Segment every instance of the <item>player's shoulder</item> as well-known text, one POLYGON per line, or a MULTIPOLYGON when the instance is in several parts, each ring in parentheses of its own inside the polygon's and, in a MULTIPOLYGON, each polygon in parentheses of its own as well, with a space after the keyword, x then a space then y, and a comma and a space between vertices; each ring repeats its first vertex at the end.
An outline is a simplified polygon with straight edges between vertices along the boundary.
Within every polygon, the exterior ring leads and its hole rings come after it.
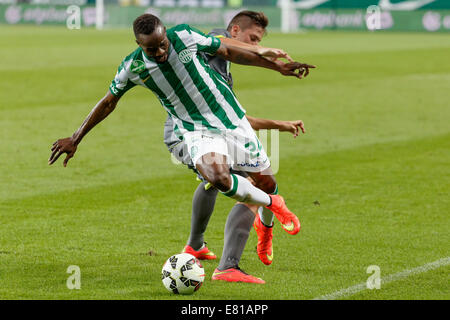
POLYGON ((129 72, 134 72, 136 68, 140 68, 145 67, 145 64, 143 60, 143 53, 142 49, 139 47, 132 52, 123 59, 119 67, 119 72, 122 70, 129 72))
POLYGON ((167 30, 182 30, 191 29, 191 26, 188 24, 179 24, 174 26, 167 30))
POLYGON ((225 29, 221 28, 214 28, 216 29, 212 29, 208 34, 208 35, 213 36, 219 38, 225 37, 230 38, 231 38, 231 34, 225 29))
POLYGON ((184 38, 189 37, 190 37, 191 33, 191 29, 189 25, 187 24, 180 24, 168 29, 167 28, 166 35, 170 42, 174 44, 178 42, 180 38, 186 39, 184 38))
POLYGON ((168 29, 167 30, 167 34, 168 36, 174 34, 175 32, 186 31, 190 32, 192 29, 192 27, 190 25, 186 24, 180 24, 168 29))
POLYGON ((167 35, 169 38, 169 39, 175 35, 176 33, 179 37, 182 34, 187 35, 185 36, 192 35, 193 33, 197 33, 201 35, 204 35, 204 33, 200 30, 187 24, 180 24, 166 30, 167 34, 167 35))

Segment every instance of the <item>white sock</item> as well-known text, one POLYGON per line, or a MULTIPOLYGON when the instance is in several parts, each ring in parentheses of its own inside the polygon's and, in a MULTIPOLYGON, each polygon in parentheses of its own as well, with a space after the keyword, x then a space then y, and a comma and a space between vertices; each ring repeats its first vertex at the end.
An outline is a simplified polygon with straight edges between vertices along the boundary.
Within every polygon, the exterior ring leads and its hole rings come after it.
MULTIPOLYGON (((273 225, 274 218, 274 214, 268 209, 264 207, 260 207, 259 206, 258 211, 261 221, 265 226, 270 227, 273 225)), ((277 193, 278 195, 278 186, 277 184, 275 190, 272 194, 276 195, 277 193)))
POLYGON ((264 207, 259 207, 258 210, 259 215, 262 223, 267 227, 271 227, 273 225, 274 217, 273 212, 268 209, 264 207))
POLYGON ((271 202, 269 195, 260 189, 252 185, 250 181, 243 177, 238 175, 231 174, 232 180, 231 187, 229 191, 223 193, 224 195, 234 199, 241 202, 252 204, 256 204, 262 206, 268 206, 271 202))

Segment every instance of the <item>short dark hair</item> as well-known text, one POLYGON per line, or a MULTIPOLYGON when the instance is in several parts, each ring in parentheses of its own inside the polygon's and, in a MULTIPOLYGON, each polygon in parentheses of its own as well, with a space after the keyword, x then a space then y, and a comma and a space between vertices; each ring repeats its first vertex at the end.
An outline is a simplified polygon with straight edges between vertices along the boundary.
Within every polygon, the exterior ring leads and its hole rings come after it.
POLYGON ((247 29, 253 25, 257 25, 265 30, 269 23, 267 16, 262 12, 258 12, 247 10, 239 12, 236 16, 235 15, 228 25, 227 30, 230 31, 233 26, 237 25, 243 30, 247 29))
POLYGON ((148 35, 153 33, 157 26, 162 24, 161 20, 157 17, 151 14, 146 13, 140 16, 135 19, 133 23, 133 30, 136 37, 139 35, 137 34, 143 34, 148 35))

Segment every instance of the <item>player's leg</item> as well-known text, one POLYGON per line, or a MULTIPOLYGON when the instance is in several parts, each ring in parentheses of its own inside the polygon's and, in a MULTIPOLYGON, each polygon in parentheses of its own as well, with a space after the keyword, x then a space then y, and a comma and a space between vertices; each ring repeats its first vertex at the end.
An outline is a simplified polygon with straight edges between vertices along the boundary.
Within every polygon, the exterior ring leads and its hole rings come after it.
MULTIPOLYGON (((224 195, 234 199, 249 204, 255 204, 266 207, 272 211, 281 223, 284 230, 291 234, 296 234, 300 229, 300 223, 298 219, 286 206, 283 198, 278 195, 271 195, 256 187, 247 179, 238 175, 230 174, 229 169, 228 160, 225 152, 222 154, 213 152, 209 152, 198 157, 194 161, 197 169, 204 178, 218 188, 224 195)), ((260 174, 253 174, 252 177, 258 185, 262 186, 268 190, 275 190, 276 186, 275 178, 271 175, 260 174)))
MULTIPOLYGON (((206 182, 201 182, 194 193, 192 203, 191 230, 187 245, 183 248, 182 252, 189 253, 202 260, 208 260, 217 259, 216 255, 207 248, 203 236, 210 218, 213 212, 218 190, 206 182)), ((193 164, 185 142, 180 140, 176 137, 173 137, 173 124, 169 123, 165 128, 165 136, 169 137, 164 141, 176 141, 168 144, 169 151, 173 157, 197 173, 193 164)))
MULTIPOLYGON (((247 240, 255 215, 245 204, 237 204, 230 213, 227 220, 225 235, 224 252, 222 256, 222 262, 213 274, 212 280, 221 280, 231 282, 264 283, 264 280, 255 277, 246 273, 239 269, 238 264, 247 240)), ((258 206, 270 204, 270 197, 263 191, 253 186, 251 182, 238 174, 230 174, 226 156, 220 154, 210 153, 201 157, 201 161, 196 161, 196 168, 205 179, 209 181, 226 195, 239 201, 245 201, 248 203, 254 203, 258 206)))
MULTIPOLYGON (((236 204, 228 216, 225 231, 224 250, 220 264, 213 273, 212 280, 221 280, 229 282, 264 283, 264 280, 245 273, 238 266, 239 261, 246 243, 255 215, 245 204, 236 204)), ((259 205, 265 205, 270 199, 263 199, 269 196, 261 190, 255 187, 247 179, 236 174, 230 174, 228 165, 222 165, 226 162, 226 157, 222 155, 216 155, 206 154, 204 161, 197 162, 197 169, 203 176, 220 190, 226 195, 235 199, 255 202, 259 205), (211 158, 215 158, 214 162, 211 158)))
POLYGON ((229 172, 229 166, 227 157, 226 155, 212 152, 202 155, 200 159, 196 163, 196 168, 204 178, 212 184, 225 195, 236 200, 250 204, 256 204, 262 206, 267 206, 271 204, 271 200, 268 194, 262 190, 254 186, 250 181, 243 177, 229 172))
MULTIPOLYGON (((278 188, 274 176, 269 168, 261 172, 247 172, 250 176, 255 182, 256 186, 266 190, 270 195, 272 201, 271 205, 267 207, 276 217, 281 223, 284 230, 290 234, 294 235, 298 233, 300 229, 300 222, 297 216, 288 210, 284 202, 284 199, 278 194, 278 188)), ((264 221, 264 225, 269 226, 265 223, 269 223, 270 217, 270 213, 262 211, 260 216, 264 221)))
POLYGON ((202 176, 225 195, 238 201, 263 206, 267 206, 271 204, 271 200, 268 194, 254 186, 250 181, 243 177, 234 174, 230 174, 230 169, 233 160, 228 147, 227 138, 224 134, 205 130, 201 131, 188 132, 184 134, 184 140, 193 163, 202 176))
MULTIPOLYGON (((273 261, 273 248, 272 244, 273 234, 273 223, 274 215, 267 207, 257 207, 256 216, 254 220, 253 226, 257 234, 258 239, 257 246, 257 253, 260 260, 266 265, 270 265, 273 261)), ((277 184, 270 167, 261 172, 255 173, 247 172, 247 174, 252 180, 256 186, 270 194, 277 194, 277 184)))
POLYGON ((206 247, 204 240, 204 233, 206 230, 208 223, 213 212, 218 192, 216 188, 210 186, 205 182, 201 182, 198 186, 193 196, 192 205, 191 230, 188 242, 182 251, 191 254, 202 260, 211 260, 216 259, 216 255, 206 247))
MULTIPOLYGON (((266 204, 270 200, 266 194, 252 185, 247 179, 236 174, 230 177, 226 156, 218 153, 207 153, 197 160, 197 169, 203 178, 209 181, 223 191, 228 190, 233 190, 233 186, 236 187, 235 195, 229 195, 236 199, 236 193, 240 200, 247 199, 257 201, 266 200, 261 204, 266 204), (236 181, 240 181, 239 186, 236 181), (232 184, 229 183, 232 179, 232 184)), ((214 208, 216 194, 218 189, 212 188, 210 193, 203 188, 204 184, 201 184, 197 189, 194 195, 191 225, 191 234, 188 244, 183 251, 190 253, 201 259, 212 259, 216 258, 203 243, 203 235, 214 208)), ((248 234, 251 228, 251 222, 247 229, 248 234)), ((238 255, 240 259, 242 252, 238 255)), ((228 248, 225 246, 226 252, 228 248)))
MULTIPOLYGON (((255 214, 248 205, 241 203, 237 203, 232 209, 228 216, 225 226, 225 236, 223 252, 219 265, 215 270, 212 277, 212 280, 221 280, 231 282, 264 283, 264 280, 255 277, 245 273, 239 267, 239 263, 249 235, 255 216, 255 214)), ((257 206, 253 206, 253 210, 256 211, 257 206)))
POLYGON ((269 196, 271 204, 263 206, 271 210, 282 224, 283 228, 290 234, 295 234, 299 231, 300 225, 297 217, 286 206, 282 197, 278 195, 271 195, 276 189, 276 180, 271 172, 266 173, 265 170, 270 168, 270 161, 261 143, 256 135, 247 119, 244 117, 240 122, 238 128, 227 134, 225 138, 228 144, 228 148, 232 154, 232 169, 246 171, 254 179, 259 190, 265 191, 265 194, 269 196))
POLYGON ((191 224, 191 232, 188 244, 197 250, 204 244, 204 240, 203 236, 211 216, 214 209, 215 204, 218 192, 217 188, 211 187, 207 189, 205 188, 207 184, 206 182, 201 182, 198 186, 193 196, 192 205, 192 221, 196 222, 191 224))
POLYGON ((224 246, 222 255, 219 264, 218 269, 223 270, 231 268, 237 268, 251 229, 255 216, 254 212, 246 205, 242 203, 235 203, 227 218, 224 231, 224 246))
MULTIPOLYGON (((260 206, 269 206, 273 205, 271 198, 266 192, 256 187, 247 179, 229 172, 230 163, 228 157, 228 150, 227 143, 221 135, 215 135, 211 133, 194 133, 185 134, 185 139, 188 149, 197 169, 202 176, 220 190, 225 195, 234 199, 250 204, 256 204, 260 206)), ((230 272, 215 274, 212 278, 216 280, 237 281, 243 281, 241 276, 246 275, 236 268, 230 272), (223 279, 226 273, 228 279, 223 279)), ((288 210, 281 206, 277 206, 277 210, 288 210)), ((247 282, 253 282, 253 280, 246 278, 247 282)), ((261 184, 265 181, 260 179, 261 184)))
MULTIPOLYGON (((249 172, 247 173, 252 179, 257 187, 269 194, 274 195, 278 194, 278 187, 275 178, 272 173, 271 167, 269 167, 261 172, 249 172)), ((264 226, 269 227, 273 227, 273 222, 274 216, 271 210, 265 207, 259 207, 258 211, 260 219, 264 226)))

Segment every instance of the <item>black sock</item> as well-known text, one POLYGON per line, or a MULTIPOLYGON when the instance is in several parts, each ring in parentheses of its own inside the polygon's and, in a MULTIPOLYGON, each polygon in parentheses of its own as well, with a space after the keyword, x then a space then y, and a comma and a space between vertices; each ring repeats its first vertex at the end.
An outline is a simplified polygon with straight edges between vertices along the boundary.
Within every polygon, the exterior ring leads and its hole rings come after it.
POLYGON ((236 204, 229 213, 225 227, 224 246, 222 256, 218 268, 219 270, 223 270, 231 268, 238 268, 239 262, 245 247, 252 226, 255 218, 254 214, 245 204, 236 204))
POLYGON ((191 231, 188 243, 194 250, 199 250, 202 246, 204 242, 204 238, 203 236, 207 226, 210 218, 213 212, 218 192, 217 188, 212 188, 205 190, 206 183, 202 181, 197 188, 194 194, 192 204, 191 231))

